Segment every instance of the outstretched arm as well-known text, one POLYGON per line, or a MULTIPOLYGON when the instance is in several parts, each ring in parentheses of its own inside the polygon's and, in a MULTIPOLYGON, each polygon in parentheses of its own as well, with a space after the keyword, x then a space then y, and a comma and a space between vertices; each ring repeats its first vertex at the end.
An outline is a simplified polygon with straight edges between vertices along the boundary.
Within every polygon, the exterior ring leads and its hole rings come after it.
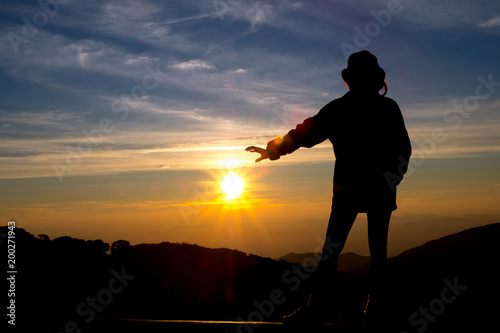
POLYGON ((250 146, 245 149, 246 151, 260 153, 261 156, 255 160, 256 163, 262 160, 270 158, 269 157, 269 155, 266 149, 254 146, 250 146))
POLYGON ((327 138, 325 131, 325 121, 318 121, 318 115, 308 118, 302 124, 296 125, 298 126, 287 133, 283 138, 277 138, 268 142, 266 149, 254 146, 247 147, 245 151, 261 153, 261 156, 254 162, 258 162, 265 159, 276 160, 281 156, 292 153, 300 147, 307 147, 309 148, 323 141, 327 138))

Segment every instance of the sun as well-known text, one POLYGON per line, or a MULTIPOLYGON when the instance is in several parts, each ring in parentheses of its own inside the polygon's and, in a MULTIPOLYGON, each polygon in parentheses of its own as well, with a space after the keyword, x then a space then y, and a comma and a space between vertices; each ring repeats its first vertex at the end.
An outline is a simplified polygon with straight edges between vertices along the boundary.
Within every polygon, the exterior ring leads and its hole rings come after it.
POLYGON ((237 174, 233 172, 229 172, 227 175, 222 178, 220 185, 222 191, 226 196, 226 200, 231 200, 239 198, 243 192, 245 185, 244 179, 237 174))

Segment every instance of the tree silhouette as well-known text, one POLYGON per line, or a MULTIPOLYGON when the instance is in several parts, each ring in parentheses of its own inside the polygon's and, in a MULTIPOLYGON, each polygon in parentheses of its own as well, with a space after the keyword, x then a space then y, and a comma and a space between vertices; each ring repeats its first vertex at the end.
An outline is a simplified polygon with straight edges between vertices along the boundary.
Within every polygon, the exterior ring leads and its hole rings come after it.
POLYGON ((39 233, 38 238, 45 241, 50 241, 50 237, 48 235, 44 234, 40 234, 39 233))
POLYGON ((110 247, 108 243, 104 243, 102 240, 99 239, 97 240, 86 241, 86 242, 89 246, 97 251, 107 252, 110 248, 110 247))
POLYGON ((119 249, 124 248, 130 247, 131 246, 129 242, 130 241, 124 240, 118 240, 114 242, 113 242, 111 246, 111 250, 112 252, 119 249))

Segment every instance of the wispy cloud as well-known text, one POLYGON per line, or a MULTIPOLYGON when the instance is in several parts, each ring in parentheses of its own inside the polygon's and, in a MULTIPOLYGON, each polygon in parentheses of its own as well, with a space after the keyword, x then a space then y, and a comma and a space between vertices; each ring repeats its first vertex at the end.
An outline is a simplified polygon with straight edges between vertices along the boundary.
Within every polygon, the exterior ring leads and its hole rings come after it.
POLYGON ((248 22, 251 26, 249 31, 256 31, 260 26, 269 24, 273 25, 275 20, 279 15, 296 10, 304 4, 296 1, 292 2, 288 1, 262 1, 254 0, 252 1, 234 1, 222 2, 222 6, 214 6, 219 8, 213 13, 213 17, 223 19, 229 18, 231 20, 248 22))
MULTIPOLYGON (((115 122, 116 130, 104 136, 101 145, 85 156, 85 167, 74 172, 92 172, 96 170, 138 170, 159 165, 181 165, 194 168, 201 159, 193 158, 199 153, 208 158, 217 150, 229 152, 225 147, 241 147, 256 138, 261 143, 273 135, 281 135, 307 117, 312 115, 333 98, 341 96, 346 90, 339 75, 346 62, 338 46, 341 41, 352 42, 355 26, 362 28, 373 18, 369 12, 382 10, 388 1, 358 1, 359 7, 342 1, 223 1, 227 6, 218 9, 212 1, 156 1, 150 0, 108 1, 73 1, 21 48, 20 54, 0 52, 0 63, 3 88, 0 122, 3 138, 15 138, 22 141, 3 141, 4 157, 13 156, 18 160, 5 160, 10 171, 16 172, 16 163, 24 163, 28 171, 46 174, 52 160, 64 161, 67 146, 74 148, 84 138, 82 131, 96 129, 103 118, 117 119, 110 106, 118 99, 131 111, 126 121, 115 122), (131 99, 132 89, 139 90, 147 73, 145 67, 159 68, 160 85, 139 99, 131 99), (249 140, 238 140, 234 137, 245 137, 249 140)), ((420 129, 435 126, 444 126, 441 115, 450 105, 443 93, 443 81, 453 94, 461 90, 471 94, 477 84, 470 79, 493 72, 493 68, 475 67, 484 71, 465 75, 456 68, 464 68, 462 61, 469 61, 467 52, 461 52, 458 58, 441 56, 436 48, 446 43, 439 34, 416 44, 400 31, 427 29, 446 30, 451 24, 463 28, 475 26, 491 27, 498 26, 499 16, 483 20, 496 12, 493 5, 479 6, 469 1, 446 1, 405 4, 402 13, 392 16, 390 25, 381 29, 380 36, 371 37, 369 46, 387 70, 391 96, 402 103, 409 127, 415 134, 426 136, 420 129), (404 53, 382 43, 382 39, 395 42, 404 53)), ((21 16, 31 17, 38 7, 30 6, 21 11, 12 9, 1 27, 0 48, 11 50, 6 31, 20 32, 21 16)), ((473 129, 463 126, 459 134, 474 136, 473 129)), ((467 149, 479 146, 492 147, 479 139, 467 149)), ((489 58, 488 44, 483 44, 481 54, 489 58)), ((483 33, 477 29, 470 33, 483 33)))
POLYGON ((490 19, 483 22, 479 23, 479 27, 486 28, 490 28, 498 26, 500 26, 500 15, 496 15, 496 16, 490 19))

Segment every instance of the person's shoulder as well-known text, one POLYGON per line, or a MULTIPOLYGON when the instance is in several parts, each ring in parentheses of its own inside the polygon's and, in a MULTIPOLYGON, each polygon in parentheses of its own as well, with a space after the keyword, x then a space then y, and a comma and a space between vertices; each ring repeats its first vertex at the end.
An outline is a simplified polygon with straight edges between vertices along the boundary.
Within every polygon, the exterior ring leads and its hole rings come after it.
POLYGON ((342 96, 332 100, 323 107, 322 110, 333 110, 337 109, 337 107, 347 102, 347 101, 349 97, 349 92, 342 96))
POLYGON ((385 118, 394 120, 399 119, 402 117, 402 113, 400 107, 397 102, 393 99, 389 97, 383 96, 381 96, 381 101, 382 99, 383 103, 380 108, 384 110, 383 114, 385 114, 385 118))
POLYGON ((393 99, 389 97, 383 96, 381 96, 382 101, 388 105, 390 105, 394 106, 399 107, 398 103, 393 99))

